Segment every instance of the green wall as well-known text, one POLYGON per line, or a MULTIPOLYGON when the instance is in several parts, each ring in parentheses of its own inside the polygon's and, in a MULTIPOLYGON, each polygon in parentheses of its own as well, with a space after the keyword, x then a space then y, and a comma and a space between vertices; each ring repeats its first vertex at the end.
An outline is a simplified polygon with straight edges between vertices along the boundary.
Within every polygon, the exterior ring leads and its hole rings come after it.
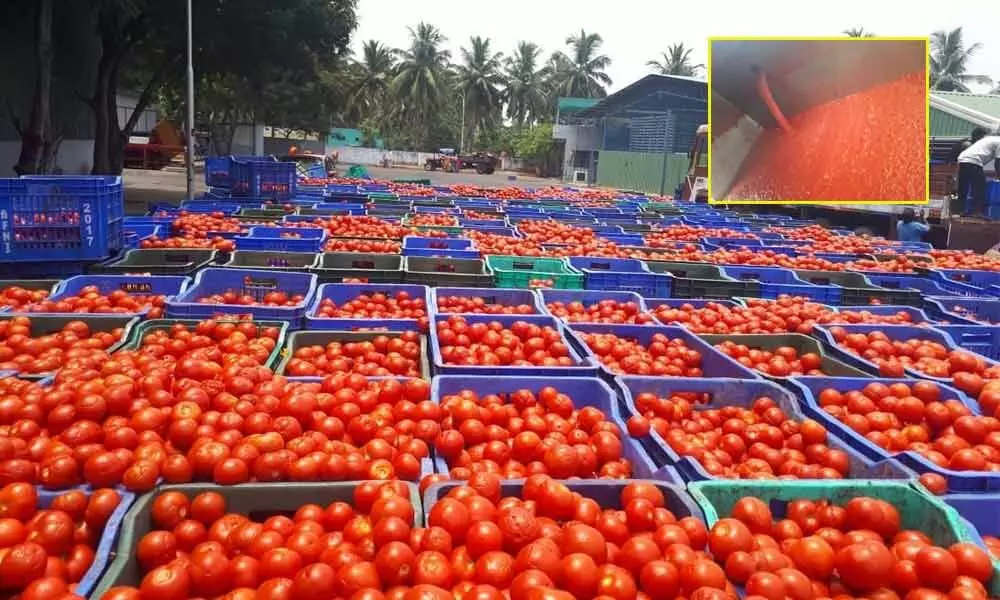
POLYGON ((677 185, 683 180, 688 168, 688 155, 681 153, 676 154, 646 153, 601 150, 598 155, 597 168, 597 185, 620 189, 628 189, 659 194, 672 194, 677 185), (666 158, 666 178, 663 177, 663 167, 666 158))
POLYGON ((966 137, 976 125, 965 120, 931 107, 930 114, 930 133, 931 137, 966 137))

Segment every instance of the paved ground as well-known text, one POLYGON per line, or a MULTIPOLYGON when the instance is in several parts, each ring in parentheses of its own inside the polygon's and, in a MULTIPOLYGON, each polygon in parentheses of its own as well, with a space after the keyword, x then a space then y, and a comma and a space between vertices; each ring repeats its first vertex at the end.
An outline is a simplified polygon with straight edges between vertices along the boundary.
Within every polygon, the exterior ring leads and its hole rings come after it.
MULTIPOLYGON (((158 202, 178 202, 186 196, 186 178, 184 169, 172 166, 160 171, 125 169, 124 176, 126 191, 126 211, 131 214, 144 214, 146 205, 158 202)), ((376 179, 421 179, 428 178, 436 185, 466 184, 493 187, 505 186, 536 187, 558 184, 558 180, 532 177, 516 173, 499 172, 491 175, 480 175, 471 170, 458 173, 428 172, 421 169, 400 167, 390 168, 368 167, 369 174, 376 179)), ((202 193, 206 191, 203 174, 199 168, 195 176, 196 193, 202 193)), ((340 170, 346 170, 346 165, 340 170)))

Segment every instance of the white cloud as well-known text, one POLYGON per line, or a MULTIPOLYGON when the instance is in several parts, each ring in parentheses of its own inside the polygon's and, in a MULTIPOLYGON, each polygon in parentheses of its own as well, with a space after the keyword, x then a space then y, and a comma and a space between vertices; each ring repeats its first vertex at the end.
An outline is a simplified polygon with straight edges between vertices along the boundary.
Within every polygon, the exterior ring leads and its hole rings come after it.
POLYGON ((941 10, 941 5, 924 0, 837 0, 833 2, 793 2, 789 0, 719 0, 695 2, 643 0, 509 0, 491 3, 447 2, 415 2, 411 0, 359 0, 359 26, 351 43, 357 52, 364 40, 377 39, 393 47, 405 47, 409 41, 407 28, 423 20, 438 26, 448 38, 447 47, 456 58, 472 34, 490 38, 498 51, 511 52, 520 39, 541 44, 546 54, 564 47, 565 38, 581 29, 602 34, 604 41, 603 52, 613 59, 608 73, 614 81, 612 91, 618 90, 648 73, 646 61, 657 57, 669 44, 681 42, 694 49, 696 62, 705 62, 708 36, 834 36, 851 27, 861 27, 884 36, 922 36, 936 30, 963 27, 966 43, 980 42, 982 46, 969 65, 969 73, 988 75, 1000 81, 1000 42, 996 42, 996 25, 1000 12, 993 3, 977 4, 973 11, 941 10))

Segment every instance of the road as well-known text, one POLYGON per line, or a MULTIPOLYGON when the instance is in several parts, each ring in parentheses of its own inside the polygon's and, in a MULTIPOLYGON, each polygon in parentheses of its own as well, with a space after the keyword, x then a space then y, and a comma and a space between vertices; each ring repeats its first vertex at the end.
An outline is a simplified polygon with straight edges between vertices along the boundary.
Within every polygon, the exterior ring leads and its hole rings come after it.
MULTIPOLYGON (((170 166, 160 171, 126 169, 123 174, 125 188, 126 212, 130 214, 145 214, 150 204, 160 202, 177 203, 186 196, 186 178, 183 168, 170 166)), ((560 184, 558 180, 533 177, 518 173, 498 172, 491 175, 480 175, 471 170, 458 173, 428 172, 421 169, 400 167, 394 168, 366 167, 370 175, 376 179, 430 179, 433 185, 446 185, 461 184, 491 187, 512 186, 527 188, 541 187, 560 184)), ((200 168, 196 173, 195 182, 197 195, 207 191, 200 168)), ((345 172, 350 165, 340 165, 338 171, 345 172)))

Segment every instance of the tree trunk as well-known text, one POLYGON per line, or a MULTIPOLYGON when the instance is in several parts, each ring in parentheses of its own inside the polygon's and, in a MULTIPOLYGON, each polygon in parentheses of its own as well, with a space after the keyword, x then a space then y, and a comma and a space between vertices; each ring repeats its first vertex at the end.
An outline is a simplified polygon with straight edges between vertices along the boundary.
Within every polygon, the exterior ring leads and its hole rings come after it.
POLYGON ((122 165, 118 165, 117 170, 113 170, 113 164, 111 156, 111 146, 117 134, 117 111, 116 94, 113 88, 113 75, 115 68, 117 49, 112 41, 105 35, 102 40, 102 54, 98 66, 92 105, 95 115, 95 133, 92 174, 116 174, 121 172, 122 165))
POLYGON ((53 50, 52 37, 52 28, 54 0, 38 0, 37 9, 36 80, 34 85, 32 107, 27 128, 22 131, 22 143, 20 155, 15 170, 19 175, 43 173, 46 166, 46 151, 47 141, 51 141, 51 123, 50 110, 53 50))

